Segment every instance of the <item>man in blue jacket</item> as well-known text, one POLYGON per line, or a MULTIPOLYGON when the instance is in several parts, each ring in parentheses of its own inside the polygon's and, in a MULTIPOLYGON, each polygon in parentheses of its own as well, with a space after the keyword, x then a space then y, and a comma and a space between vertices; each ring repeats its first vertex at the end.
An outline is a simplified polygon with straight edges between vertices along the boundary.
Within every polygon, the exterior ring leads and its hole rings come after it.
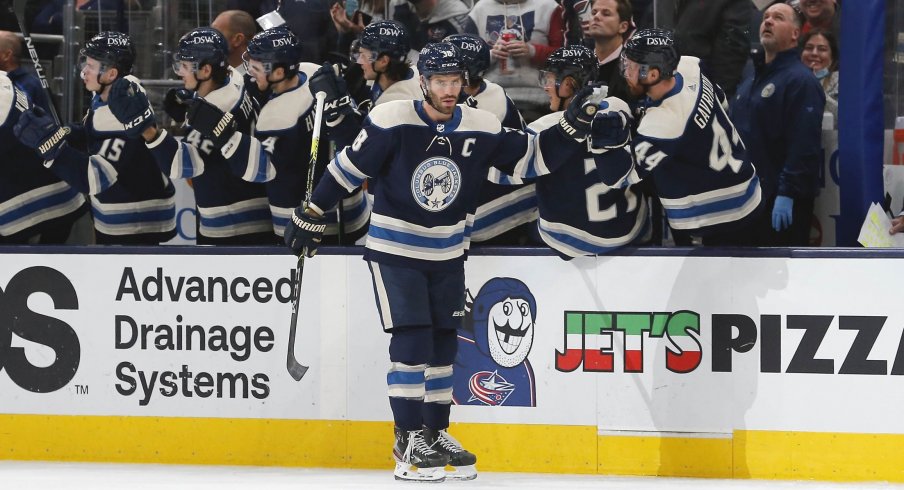
POLYGON ((825 102, 825 95, 813 73, 801 63, 797 46, 802 24, 800 16, 788 4, 778 3, 765 10, 760 29, 760 40, 764 50, 754 59, 755 71, 754 76, 743 81, 731 106, 731 118, 739 132, 760 178, 764 200, 771 211, 762 215, 758 236, 760 246, 808 246, 809 235, 817 186, 817 171, 822 158, 821 143, 821 123, 825 102))

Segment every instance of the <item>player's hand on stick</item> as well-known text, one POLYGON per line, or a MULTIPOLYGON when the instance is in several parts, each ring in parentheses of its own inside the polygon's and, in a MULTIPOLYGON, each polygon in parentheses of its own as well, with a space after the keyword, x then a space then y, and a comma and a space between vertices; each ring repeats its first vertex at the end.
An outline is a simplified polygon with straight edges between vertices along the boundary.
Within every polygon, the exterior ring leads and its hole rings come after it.
POLYGON ((54 160, 66 144, 65 140, 70 131, 69 127, 62 127, 57 124, 52 116, 44 111, 41 107, 36 106, 22 113, 12 130, 18 140, 24 145, 37 151, 44 160, 54 160))
POLYGON ((284 239, 287 246, 291 249, 296 256, 304 256, 310 258, 314 256, 321 241, 326 228, 326 225, 322 216, 317 216, 315 212, 309 208, 303 211, 302 207, 297 207, 294 212, 291 219, 285 230, 284 239))
POLYGON ((206 138, 210 139, 214 144, 217 149, 222 148, 237 130, 237 122, 231 113, 225 113, 215 106, 201 99, 195 99, 191 104, 186 115, 188 124, 206 138))
POLYGON ((310 80, 310 90, 313 95, 321 91, 326 94, 324 106, 324 117, 328 124, 335 121, 340 117, 347 114, 352 113, 355 109, 351 99, 347 91, 347 86, 345 80, 337 74, 333 67, 330 63, 324 63, 312 76, 310 80))
POLYGON ((112 85, 107 102, 111 112, 117 120, 125 126, 126 134, 133 138, 139 137, 143 131, 156 123, 155 116, 146 95, 136 83, 125 78, 119 78, 112 85))

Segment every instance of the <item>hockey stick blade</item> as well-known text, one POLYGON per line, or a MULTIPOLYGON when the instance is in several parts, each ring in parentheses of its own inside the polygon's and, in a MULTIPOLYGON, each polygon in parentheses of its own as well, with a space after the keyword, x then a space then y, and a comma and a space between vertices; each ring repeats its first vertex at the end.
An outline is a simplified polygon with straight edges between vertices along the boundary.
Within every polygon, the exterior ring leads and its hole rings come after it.
POLYGON ((296 381, 300 381, 306 373, 309 367, 301 364, 297 359, 294 353, 300 297, 300 286, 301 274, 303 270, 304 254, 299 259, 296 271, 296 281, 293 295, 292 314, 289 335, 289 344, 287 358, 287 370, 291 377, 296 381))

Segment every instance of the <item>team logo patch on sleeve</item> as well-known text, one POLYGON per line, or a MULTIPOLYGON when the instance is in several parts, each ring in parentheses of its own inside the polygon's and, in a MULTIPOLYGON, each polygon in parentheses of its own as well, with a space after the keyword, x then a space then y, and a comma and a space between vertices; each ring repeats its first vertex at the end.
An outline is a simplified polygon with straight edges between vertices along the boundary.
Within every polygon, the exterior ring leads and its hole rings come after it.
POLYGON ((450 206, 460 192, 461 186, 461 173, 456 163, 447 158, 433 157, 424 161, 417 166, 412 177, 411 186, 413 196, 419 205, 427 211, 436 212, 442 211, 450 206))

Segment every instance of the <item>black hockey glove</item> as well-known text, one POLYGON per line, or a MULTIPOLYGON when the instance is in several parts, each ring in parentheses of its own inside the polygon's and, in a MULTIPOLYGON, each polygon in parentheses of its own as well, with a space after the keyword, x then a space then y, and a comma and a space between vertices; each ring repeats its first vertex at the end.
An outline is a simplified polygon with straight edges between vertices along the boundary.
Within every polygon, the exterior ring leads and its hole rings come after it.
POLYGON ((324 107, 324 119, 329 123, 336 121, 339 117, 354 112, 354 106, 348 93, 345 80, 337 75, 330 63, 324 63, 312 76, 309 82, 311 94, 316 94, 323 91, 326 95, 324 107))
POLYGON ((293 213, 291 220, 285 228, 284 237, 285 243, 293 252, 297 256, 303 255, 309 258, 314 256, 321 241, 326 228, 323 218, 315 216, 310 212, 303 211, 301 207, 297 207, 293 213))
POLYGON ((590 130, 592 121, 597 109, 598 100, 594 96, 594 87, 590 86, 586 86, 579 90, 574 96, 561 118, 558 126, 564 135, 577 141, 583 141, 586 137, 590 130))
POLYGON ((181 124, 185 121, 187 109, 194 96, 194 92, 186 89, 171 88, 166 93, 163 102, 165 112, 176 122, 181 124))
POLYGON ((243 85, 247 94, 256 102, 259 107, 262 107, 269 99, 272 92, 271 90, 261 91, 254 80, 248 73, 243 76, 243 85))
POLYGON ((599 104, 599 109, 592 120, 590 136, 591 147, 595 149, 611 149, 623 147, 630 141, 631 131, 630 125, 631 119, 628 105, 619 99, 607 99, 599 104))
POLYGON ((22 113, 12 131, 18 140, 24 145, 37 151, 44 160, 54 160, 65 145, 65 140, 70 131, 69 127, 60 127, 51 116, 40 107, 36 106, 22 113))
POLYGON ((156 123, 155 116, 145 93, 140 89, 136 83, 124 78, 119 78, 112 85, 107 102, 111 112, 118 121, 124 125, 126 134, 131 138, 138 138, 144 130, 156 123))
POLYGON ((202 99, 196 99, 191 103, 187 113, 187 118, 188 124, 206 138, 211 140, 217 149, 221 149, 237 130, 237 122, 232 113, 225 113, 215 106, 202 99))

